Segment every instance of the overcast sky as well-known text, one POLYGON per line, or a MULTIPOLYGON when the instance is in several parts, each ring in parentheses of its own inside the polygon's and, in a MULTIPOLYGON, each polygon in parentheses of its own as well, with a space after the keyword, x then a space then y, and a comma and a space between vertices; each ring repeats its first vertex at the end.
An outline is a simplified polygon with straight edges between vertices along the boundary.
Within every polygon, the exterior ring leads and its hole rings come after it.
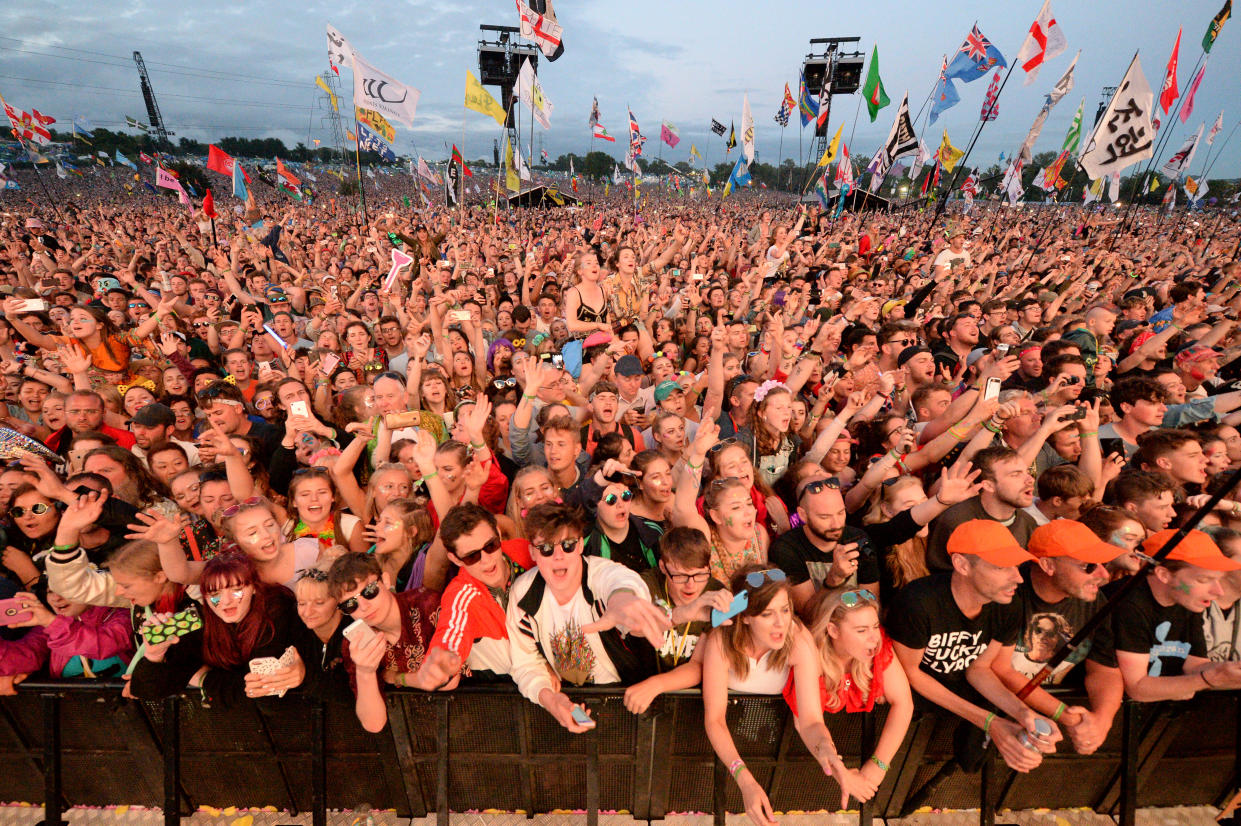
MULTIPOLYGON (((445 142, 463 144, 466 158, 490 157, 496 122, 461 107, 465 69, 477 70, 478 24, 517 25, 516 8, 503 0, 443 2, 269 2, 177 4, 132 0, 123 4, 60 1, 5 4, 0 13, 0 91, 12 105, 54 115, 65 128, 76 113, 110 129, 122 127, 126 115, 146 120, 131 52, 142 51, 165 121, 177 135, 210 141, 226 135, 279 137, 288 144, 331 139, 314 76, 327 69, 324 25, 332 23, 371 64, 422 91, 414 128, 397 127, 396 152, 444 159, 445 142)), ((710 118, 739 123, 743 93, 748 93, 756 122, 760 161, 796 156, 800 146, 796 117, 785 131, 772 122, 787 81, 796 97, 798 71, 812 37, 859 36, 867 56, 877 42, 883 81, 892 103, 871 125, 856 96, 834 98, 831 130, 843 120, 852 152, 870 155, 886 135, 905 91, 916 114, 932 90, 943 54, 954 54, 974 21, 1011 63, 1039 6, 1038 0, 963 0, 930 4, 877 0, 861 3, 815 3, 778 0, 749 4, 703 0, 638 0, 574 3, 564 0, 555 10, 564 29, 565 55, 554 63, 540 61, 540 78, 555 108, 549 132, 535 126, 535 141, 552 155, 591 149, 587 123, 592 96, 598 96, 603 123, 619 142, 594 146, 621 155, 629 105, 648 137, 647 155, 657 154, 660 120, 676 124, 683 140, 675 150, 662 147, 665 160, 687 160, 691 142, 714 164, 723 160, 722 141, 708 134, 710 118)), ((1056 150, 1083 95, 1090 126, 1104 86, 1118 84, 1135 50, 1157 95, 1176 34, 1183 25, 1178 85, 1185 92, 1201 53, 1201 37, 1223 0, 1060 0, 1052 7, 1070 46, 1027 87, 1018 69, 1001 95, 999 119, 985 127, 970 162, 985 165, 1017 149, 1046 93, 1081 48, 1074 90, 1052 112, 1035 151, 1056 150)), ((1188 124, 1174 123, 1173 145, 1224 110, 1225 129, 1211 150, 1214 157, 1241 116, 1237 95, 1241 65, 1241 21, 1228 22, 1215 45, 1188 124)), ((963 149, 975 127, 988 80, 958 85, 962 101, 927 130, 925 116, 916 124, 932 149, 946 127, 954 143, 963 149)), ((1211 178, 1241 176, 1240 136, 1225 145, 1211 178)), ((348 101, 352 71, 343 69, 344 100, 348 101)), ((1205 156, 1199 151, 1191 173, 1200 172, 1205 156)), ((811 132, 806 130, 800 150, 805 157, 811 132)))

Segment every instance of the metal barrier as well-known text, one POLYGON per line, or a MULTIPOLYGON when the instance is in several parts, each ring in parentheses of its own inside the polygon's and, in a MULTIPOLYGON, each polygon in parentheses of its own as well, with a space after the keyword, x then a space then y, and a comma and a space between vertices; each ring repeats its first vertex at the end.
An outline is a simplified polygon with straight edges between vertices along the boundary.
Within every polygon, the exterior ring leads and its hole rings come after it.
MULTIPOLYGON (((599 811, 626 810, 639 819, 661 819, 667 812, 710 811, 721 825, 727 812, 743 811, 741 796, 712 751, 702 728, 702 701, 697 691, 663 695, 641 717, 628 713, 616 689, 584 688, 570 693, 589 706, 599 726, 589 734, 569 735, 545 711, 521 698, 511 686, 468 687, 449 693, 390 692, 388 699, 390 725, 378 735, 360 729, 351 708, 292 695, 229 709, 205 708, 192 696, 143 703, 120 699, 120 685, 82 682, 26 682, 17 696, 0 700, 0 801, 44 800, 47 826, 60 826, 67 805, 133 804, 162 807, 169 826, 199 806, 269 806, 311 814, 315 826, 326 826, 326 811, 368 806, 418 818, 434 812, 440 825, 447 826, 449 812, 482 809, 541 811, 584 809, 589 826, 597 826, 599 811), (245 799, 236 786, 239 765, 245 765, 245 799)), ((1107 742, 1092 756, 1078 756, 1066 746, 1030 775, 1014 774, 992 753, 980 774, 952 773, 929 801, 941 808, 980 808, 980 823, 992 824, 998 808, 1087 807, 1117 816, 1121 826, 1131 826, 1138 806, 1221 804, 1238 782, 1238 694, 1214 693, 1189 703, 1142 705, 1127 703, 1107 742), (1157 775, 1175 777, 1175 783, 1152 781, 1157 775)), ((737 695, 729 699, 728 722, 739 750, 778 811, 832 810, 839 804, 839 792, 804 748, 782 697, 737 695)), ((877 816, 897 817, 919 801, 918 792, 951 757, 956 717, 929 714, 916 718, 878 793, 858 814, 863 826, 877 816)), ((828 725, 846 764, 857 765, 867 757, 884 717, 879 713, 828 716, 828 725)))

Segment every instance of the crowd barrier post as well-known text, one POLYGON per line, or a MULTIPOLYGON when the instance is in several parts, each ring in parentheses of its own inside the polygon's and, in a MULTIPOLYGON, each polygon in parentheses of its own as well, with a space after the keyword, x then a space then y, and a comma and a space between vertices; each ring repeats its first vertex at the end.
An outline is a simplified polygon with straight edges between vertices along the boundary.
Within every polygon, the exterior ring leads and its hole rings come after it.
POLYGON ((180 711, 179 696, 175 695, 163 699, 162 735, 161 740, 164 773, 163 780, 163 810, 165 826, 177 826, 181 823, 180 810, 180 726, 179 715, 180 711))
POLYGON ((980 772, 980 796, 979 819, 980 826, 995 826, 995 812, 994 795, 991 788, 994 783, 996 769, 992 750, 988 744, 981 763, 980 772))
MULTIPOLYGON (((860 758, 862 766, 869 757, 873 753, 876 739, 875 727, 875 716, 873 711, 867 711, 862 713, 862 728, 860 746, 860 758)), ((859 806, 859 826, 871 826, 874 816, 874 812, 881 789, 877 789, 875 797, 859 806)))
POLYGON ((449 826, 449 790, 450 710, 451 698, 445 693, 437 698, 437 781, 436 802, 437 826, 449 826))
POLYGON ((45 795, 44 819, 39 826, 68 826, 62 818, 61 804, 63 795, 61 767, 61 739, 60 698, 58 694, 51 692, 41 694, 44 737, 44 758, 43 762, 45 795))
POLYGON ((327 826, 326 763, 326 709, 323 701, 314 701, 311 708, 311 738, 312 760, 311 764, 312 806, 312 826, 327 826))
POLYGON ((1120 769, 1120 790, 1118 826, 1135 826, 1137 805, 1138 765, 1137 749, 1139 740, 1138 705, 1127 699, 1122 704, 1121 762, 1120 769))
MULTIPOLYGON (((586 806, 587 826, 598 826, 600 801, 599 768, 599 735, 596 727, 578 736, 586 738, 587 765, 586 774, 586 806)), ((594 720, 599 718, 598 704, 584 703, 588 710, 593 712, 594 720)))
POLYGON ((726 826, 726 796, 728 772, 724 764, 716 757, 713 761, 713 826, 726 826))

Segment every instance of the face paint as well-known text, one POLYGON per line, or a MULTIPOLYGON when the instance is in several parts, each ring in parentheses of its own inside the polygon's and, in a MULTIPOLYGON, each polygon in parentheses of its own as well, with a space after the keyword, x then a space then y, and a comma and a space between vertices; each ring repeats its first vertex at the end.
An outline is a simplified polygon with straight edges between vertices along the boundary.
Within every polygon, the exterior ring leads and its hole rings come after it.
POLYGON ((734 524, 733 518, 730 516, 725 518, 725 525, 731 528, 734 524))
POLYGON ((1190 594, 1190 589, 1186 583, 1182 582, 1177 582, 1176 589, 1186 594, 1190 594))

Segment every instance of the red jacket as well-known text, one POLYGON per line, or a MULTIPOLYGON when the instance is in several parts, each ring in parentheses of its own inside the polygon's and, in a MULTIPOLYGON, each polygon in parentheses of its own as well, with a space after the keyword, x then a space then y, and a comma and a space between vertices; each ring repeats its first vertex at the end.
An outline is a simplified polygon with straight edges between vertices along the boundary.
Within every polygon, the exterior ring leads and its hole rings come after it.
MULTIPOLYGON (((436 630, 429 647, 450 650, 460 656, 470 672, 484 670, 499 674, 508 674, 510 662, 505 610, 485 585, 461 568, 441 596, 441 609, 436 630)), ((528 540, 517 539, 501 542, 502 551, 516 567, 509 582, 520 572, 534 567, 528 540)))

